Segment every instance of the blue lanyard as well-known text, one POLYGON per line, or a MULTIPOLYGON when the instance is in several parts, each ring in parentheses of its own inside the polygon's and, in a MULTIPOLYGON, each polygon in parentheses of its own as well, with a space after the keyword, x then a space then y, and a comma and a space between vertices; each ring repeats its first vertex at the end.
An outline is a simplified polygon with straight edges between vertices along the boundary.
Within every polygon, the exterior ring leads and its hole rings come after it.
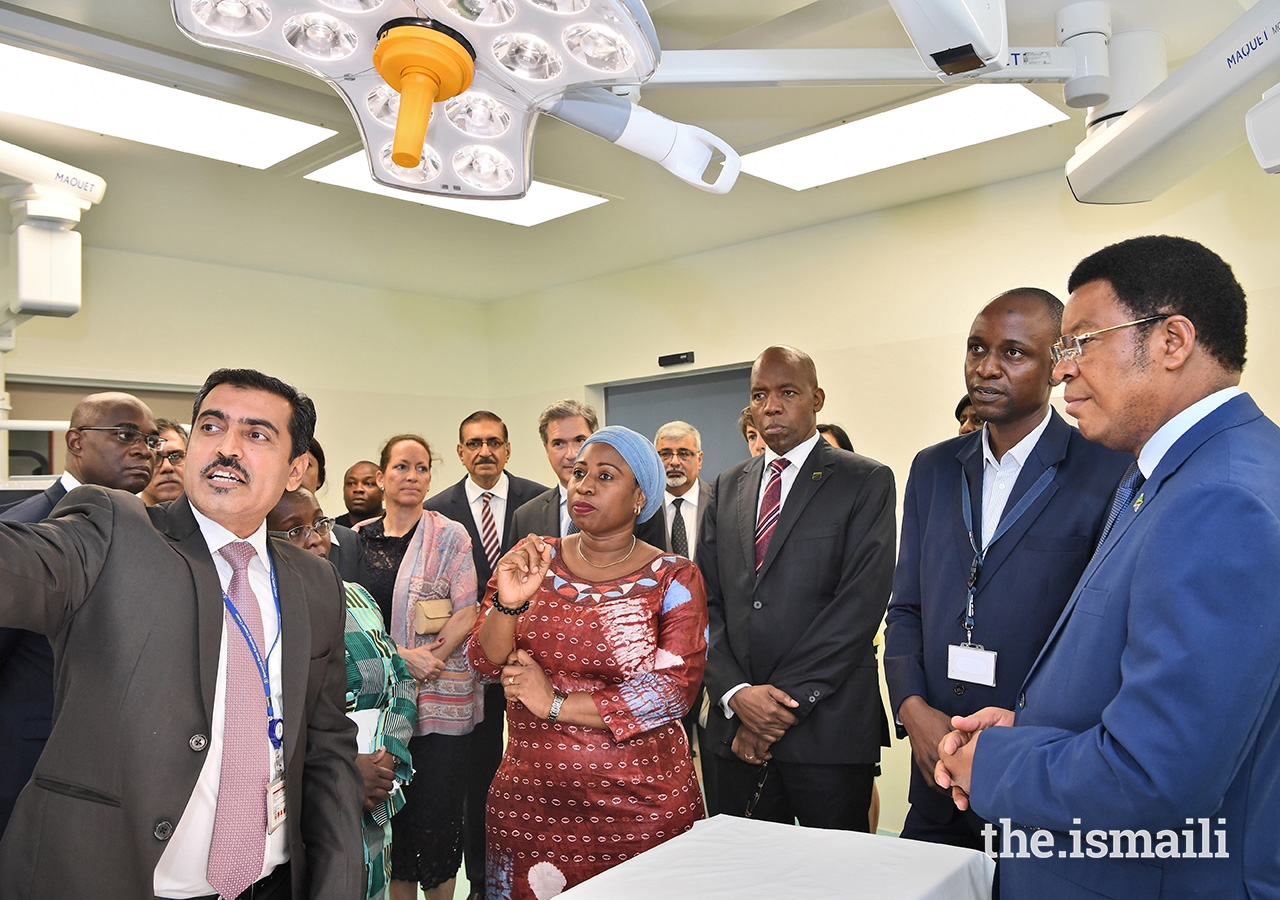
POLYGON ((979 576, 988 550, 1001 536, 1008 532, 1053 480, 1057 467, 1056 463, 1043 473, 1009 513, 1002 516, 992 537, 985 548, 979 548, 974 529, 969 485, 966 472, 961 468, 962 486, 962 507, 965 526, 974 555, 967 581, 967 601, 964 620, 964 625, 967 634, 966 643, 972 643, 972 633, 975 626, 975 601, 979 576))
MULTIPOLYGON (((277 614, 277 632, 272 644, 264 658, 239 611, 224 590, 222 596, 226 608, 239 628, 250 650, 262 680, 266 700, 268 721, 268 735, 272 748, 279 751, 282 747, 283 729, 283 721, 274 712, 269 670, 267 662, 279 641, 282 629, 281 610, 275 568, 268 549, 268 565, 270 574, 272 594, 277 614)), ((247 568, 244 577, 248 578, 247 568)))

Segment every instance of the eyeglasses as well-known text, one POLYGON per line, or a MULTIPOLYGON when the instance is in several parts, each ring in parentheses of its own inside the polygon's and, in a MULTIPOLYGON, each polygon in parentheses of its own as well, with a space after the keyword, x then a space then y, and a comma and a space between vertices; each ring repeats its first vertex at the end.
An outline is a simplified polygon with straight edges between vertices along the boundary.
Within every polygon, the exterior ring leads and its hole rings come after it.
POLYGON ((172 465, 177 466, 183 464, 186 457, 186 452, 181 450, 176 450, 165 453, 161 452, 157 453, 157 461, 160 462, 167 459, 172 465))
POLYGON ((332 517, 325 517, 314 521, 311 525, 302 525, 296 526, 286 531, 268 531, 269 536, 286 539, 293 543, 298 544, 305 542, 312 533, 322 537, 328 535, 334 526, 336 519, 332 517))
POLYGON ((1089 342, 1099 335, 1115 330, 1148 323, 1166 319, 1173 314, 1164 314, 1144 318, 1116 325, 1079 335, 1069 334, 1064 334, 1050 349, 1052 359, 1055 366, 1065 360, 1077 360, 1084 354, 1083 345, 1089 342))
POLYGON ((664 462, 670 461, 674 456, 678 456, 681 461, 688 461, 692 459, 696 456, 698 451, 692 451, 685 448, 674 450, 668 448, 657 452, 659 456, 664 462))
POLYGON ((492 437, 487 439, 481 439, 475 438, 465 441, 463 445, 469 450, 473 451, 477 451, 483 447, 496 451, 504 446, 508 441, 492 437))
POLYGON ((85 431, 97 431, 114 433, 115 439, 123 445, 132 445, 142 441, 152 453, 158 452, 167 440, 155 434, 145 434, 135 429, 112 426, 77 426, 68 430, 85 431))

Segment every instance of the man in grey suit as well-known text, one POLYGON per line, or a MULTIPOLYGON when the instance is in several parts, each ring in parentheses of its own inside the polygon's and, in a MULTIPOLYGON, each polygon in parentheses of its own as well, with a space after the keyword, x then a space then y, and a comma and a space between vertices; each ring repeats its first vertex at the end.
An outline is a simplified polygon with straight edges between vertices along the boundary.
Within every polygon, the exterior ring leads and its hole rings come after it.
POLYGON ((711 752, 703 756, 716 770, 712 811, 789 823, 867 832, 874 771, 885 724, 873 641, 889 597, 894 565, 895 499, 893 474, 886 465, 831 446, 816 431, 816 415, 825 403, 812 359, 792 347, 769 347, 754 361, 751 378, 751 416, 765 438, 767 452, 721 473, 701 523, 698 562, 707 586, 710 634, 705 684, 712 701, 707 730, 711 752))
POLYGON ((567 486, 574 462, 583 443, 598 428, 598 419, 595 411, 590 405, 571 399, 565 399, 552 404, 542 411, 539 421, 539 432, 548 461, 559 480, 559 485, 544 492, 517 509, 513 522, 513 532, 521 538, 531 533, 542 536, 562 537, 569 533, 570 525, 566 506, 567 486))
MULTIPOLYGON (((425 502, 424 506, 462 524, 469 533, 481 600, 498 557, 517 542, 513 522, 516 509, 546 491, 545 485, 505 472, 512 451, 506 424, 494 413, 480 409, 463 420, 459 428, 458 456, 469 475, 425 502)), ((468 784, 464 812, 463 846, 470 891, 469 900, 483 900, 485 894, 485 807, 488 790, 503 754, 503 725, 506 702, 502 684, 488 684, 484 690, 484 719, 472 730, 471 758, 466 774, 468 784)))
POLYGON ((288 542, 267 537, 264 518, 287 487, 300 483, 315 422, 314 404, 287 384, 251 370, 220 370, 209 377, 196 400, 182 498, 150 508, 123 492, 85 486, 69 493, 44 524, 0 526, 0 624, 43 632, 54 644, 56 696, 53 728, 32 780, 20 794, 0 850, 0 895, 10 900, 38 897, 159 897, 349 898, 362 896, 365 884, 359 818, 363 789, 355 763, 355 727, 345 715, 344 590, 332 567, 288 542))
MULTIPOLYGON (((19 522, 37 522, 46 518, 68 491, 85 483, 136 493, 149 485, 160 441, 157 423, 148 407, 135 397, 126 393, 108 392, 86 396, 73 409, 66 435, 66 468, 60 479, 46 490, 1 512, 0 519, 19 522)), ((29 779, 50 733, 54 697, 53 654, 47 637, 29 630, 0 627, 0 835, 4 832, 19 792, 29 779)))

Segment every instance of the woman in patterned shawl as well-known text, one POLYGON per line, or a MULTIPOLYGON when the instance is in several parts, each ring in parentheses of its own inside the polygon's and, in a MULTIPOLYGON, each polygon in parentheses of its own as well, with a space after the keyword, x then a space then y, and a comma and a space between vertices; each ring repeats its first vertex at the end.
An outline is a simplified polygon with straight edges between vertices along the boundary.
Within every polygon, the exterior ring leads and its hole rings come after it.
POLYGON ((629 429, 613 426, 597 431, 581 448, 567 489, 570 516, 581 532, 561 539, 528 536, 501 559, 468 649, 469 662, 484 678, 500 678, 508 703, 509 742, 490 790, 487 813, 487 900, 543 900, 690 828, 705 813, 681 719, 694 700, 705 668, 707 615, 704 583, 689 559, 667 554, 634 538, 634 525, 661 510, 666 474, 651 443, 629 429))

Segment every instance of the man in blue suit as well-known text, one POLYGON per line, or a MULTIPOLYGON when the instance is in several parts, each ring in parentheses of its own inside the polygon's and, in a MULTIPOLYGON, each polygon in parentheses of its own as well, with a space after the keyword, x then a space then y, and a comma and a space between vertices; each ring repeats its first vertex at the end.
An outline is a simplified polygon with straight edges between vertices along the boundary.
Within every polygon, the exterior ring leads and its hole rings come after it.
POLYGON ((1280 620, 1276 602, 1280 573, 1280 431, 1237 386, 1245 360, 1246 303, 1228 264, 1196 242, 1164 236, 1138 238, 1105 248, 1080 263, 1072 274, 1055 374, 1066 381, 1067 408, 1087 437, 1138 457, 1118 488, 1101 542, 1010 711, 991 708, 953 722, 957 729, 942 740, 937 778, 963 804, 990 820, 1009 820, 1003 837, 1017 857, 1001 854, 1002 891, 1009 898, 1252 898, 1280 896, 1280 620))
MULTIPOLYGON (((66 437, 66 471, 50 488, 0 512, 0 520, 35 523, 47 518, 68 491, 86 483, 138 493, 149 485, 157 457, 148 442, 158 441, 158 427, 150 409, 130 393, 109 392, 86 396, 74 407, 66 437)), ((0 835, 4 832, 18 795, 31 775, 49 737, 54 701, 53 652, 47 637, 24 629, 0 627, 0 835)))
POLYGON ((914 461, 907 484, 899 558, 887 618, 885 667, 890 699, 899 724, 899 737, 909 737, 916 765, 911 772, 910 806, 901 836, 983 850, 983 821, 971 811, 961 812, 933 779, 939 741, 951 730, 950 719, 989 706, 1013 706, 1019 686, 1065 605, 1095 546, 1112 494, 1130 458, 1085 439, 1049 407, 1053 365, 1049 347, 1060 337, 1063 304, 1049 291, 1021 287, 997 296, 975 318, 967 341, 964 368, 967 389, 984 429, 925 448, 914 461), (990 677, 957 669, 967 656, 991 664, 990 677), (973 583, 973 615, 968 622, 968 585, 979 550, 982 562, 973 583), (969 494, 967 518, 961 491, 969 494))

